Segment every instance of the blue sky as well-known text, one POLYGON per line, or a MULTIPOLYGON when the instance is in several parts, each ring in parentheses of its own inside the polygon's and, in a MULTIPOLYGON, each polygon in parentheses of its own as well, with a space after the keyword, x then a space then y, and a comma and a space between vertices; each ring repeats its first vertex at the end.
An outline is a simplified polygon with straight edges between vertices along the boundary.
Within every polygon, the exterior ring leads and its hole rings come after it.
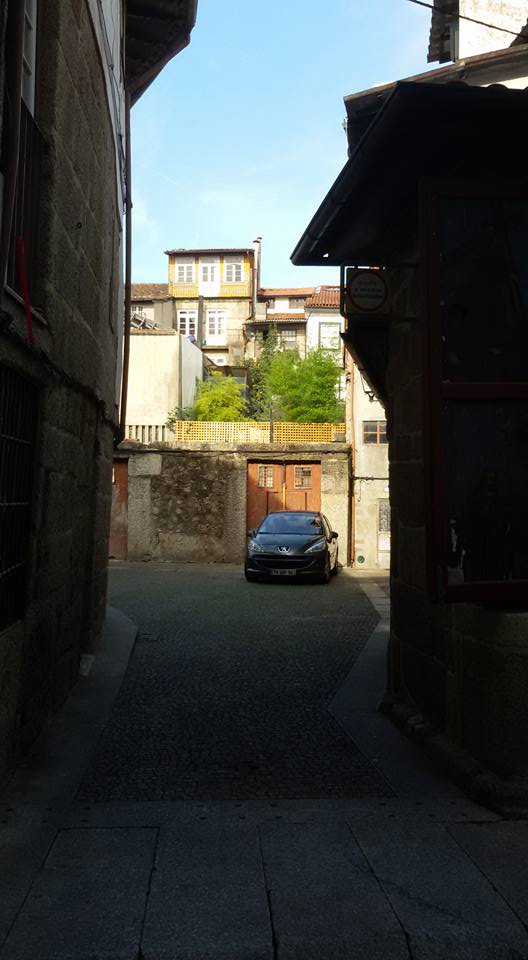
POLYGON ((133 162, 133 282, 165 282, 168 276, 165 249, 177 247, 249 247, 257 236, 262 236, 262 286, 306 286, 337 281, 336 269, 293 267, 289 255, 346 160, 343 96, 426 69, 430 11, 403 0, 255 0, 198 0, 198 15, 189 46, 168 65, 132 110, 133 162))

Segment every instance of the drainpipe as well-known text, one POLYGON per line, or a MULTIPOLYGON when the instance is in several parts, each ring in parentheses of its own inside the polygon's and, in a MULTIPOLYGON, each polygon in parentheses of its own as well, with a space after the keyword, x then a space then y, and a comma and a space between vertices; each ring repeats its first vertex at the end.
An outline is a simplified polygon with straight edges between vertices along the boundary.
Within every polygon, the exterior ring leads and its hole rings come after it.
POLYGON ((351 445, 350 476, 349 513, 350 519, 349 554, 347 559, 348 565, 352 565, 355 561, 356 554, 355 537, 356 510, 355 493, 355 456, 356 452, 355 443, 355 428, 354 415, 355 409, 354 396, 355 382, 354 377, 355 365, 347 350, 346 354, 348 371, 345 421, 346 439, 351 445))
POLYGON ((125 142, 126 164, 125 237, 125 287, 124 310, 124 333, 121 401, 120 420, 118 438, 119 443, 125 438, 130 349, 131 306, 132 239, 132 208, 131 185, 131 127, 130 123, 131 103, 131 94, 127 91, 125 95, 125 142))
MULTIPOLYGON (((15 202, 18 168, 20 137, 22 76, 25 16, 24 4, 20 1, 12 3, 10 12, 13 17, 13 47, 10 68, 6 77, 6 90, 11 102, 11 120, 9 132, 9 151, 3 193, 2 218, 0 240, 0 301, 4 291, 15 202)), ((8 98, 4 93, 5 104, 8 98)))

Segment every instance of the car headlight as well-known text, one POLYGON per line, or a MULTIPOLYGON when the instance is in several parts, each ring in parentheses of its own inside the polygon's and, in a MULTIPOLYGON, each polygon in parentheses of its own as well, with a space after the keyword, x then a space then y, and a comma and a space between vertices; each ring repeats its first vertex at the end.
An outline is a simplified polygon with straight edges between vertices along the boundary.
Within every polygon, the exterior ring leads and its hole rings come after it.
POLYGON ((316 541, 310 546, 306 549, 305 553, 311 553, 322 552, 326 546, 326 542, 324 538, 323 538, 316 541))
POLYGON ((265 552, 263 547, 260 544, 253 540, 250 540, 248 544, 248 553, 252 554, 253 553, 260 553, 265 552))

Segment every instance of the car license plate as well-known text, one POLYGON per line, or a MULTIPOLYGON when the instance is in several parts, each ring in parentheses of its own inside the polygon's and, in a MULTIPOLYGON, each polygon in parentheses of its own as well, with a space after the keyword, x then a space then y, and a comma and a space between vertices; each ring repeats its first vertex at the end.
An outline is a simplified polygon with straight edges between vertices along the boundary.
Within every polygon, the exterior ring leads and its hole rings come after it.
POLYGON ((294 569, 272 569, 271 571, 272 575, 283 576, 295 576, 297 571, 294 569))

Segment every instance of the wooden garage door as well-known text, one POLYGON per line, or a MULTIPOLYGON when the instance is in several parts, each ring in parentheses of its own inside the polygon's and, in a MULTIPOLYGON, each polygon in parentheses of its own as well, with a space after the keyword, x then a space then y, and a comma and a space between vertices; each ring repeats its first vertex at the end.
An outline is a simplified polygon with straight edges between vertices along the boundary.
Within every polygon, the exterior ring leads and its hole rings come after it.
POLYGON ((248 464, 247 507, 247 527, 252 528, 257 526, 266 514, 272 511, 293 510, 320 510, 321 506, 320 486, 321 470, 320 463, 253 462, 248 464))

